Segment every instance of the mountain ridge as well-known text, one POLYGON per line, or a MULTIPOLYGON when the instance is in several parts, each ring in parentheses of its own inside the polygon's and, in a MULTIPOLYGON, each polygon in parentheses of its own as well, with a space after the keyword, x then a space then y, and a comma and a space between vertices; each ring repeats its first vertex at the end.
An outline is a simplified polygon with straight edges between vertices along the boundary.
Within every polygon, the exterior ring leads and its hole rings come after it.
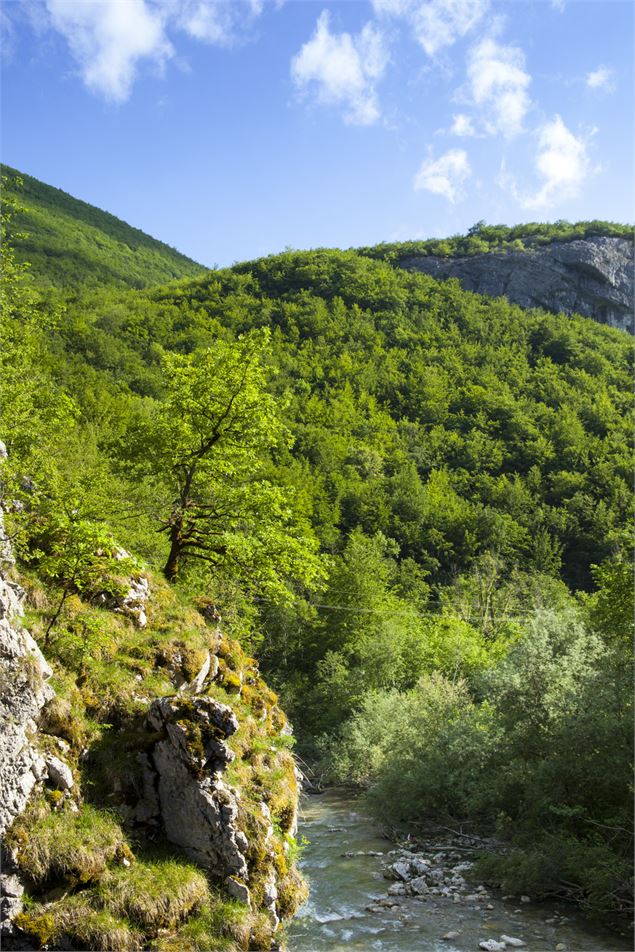
POLYGON ((180 252, 110 213, 7 165, 2 165, 3 193, 19 205, 10 233, 22 236, 16 243, 16 255, 19 261, 29 261, 32 279, 42 287, 52 286, 71 291, 87 285, 141 288, 203 273, 208 269, 180 252))

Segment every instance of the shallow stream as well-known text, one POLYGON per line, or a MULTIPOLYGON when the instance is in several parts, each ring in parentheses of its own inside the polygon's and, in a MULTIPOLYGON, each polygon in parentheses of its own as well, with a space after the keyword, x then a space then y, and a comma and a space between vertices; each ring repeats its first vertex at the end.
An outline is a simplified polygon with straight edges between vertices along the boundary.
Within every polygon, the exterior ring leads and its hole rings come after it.
MULTIPOLYGON (((335 790, 329 790, 321 794, 308 796, 303 801, 299 834, 309 839, 299 864, 310 885, 310 897, 288 929, 288 952, 346 952, 357 950, 385 952, 479 952, 479 943, 491 939, 498 941, 503 934, 523 940, 525 952, 619 952, 633 948, 630 940, 587 923, 565 905, 521 903, 518 898, 504 900, 492 890, 488 890, 487 900, 478 902, 441 896, 423 899, 406 896, 387 897, 391 883, 382 876, 383 867, 399 857, 386 855, 394 848, 352 796, 335 790), (376 900, 395 900, 393 908, 376 907, 376 900), (449 932, 459 933, 454 939, 442 939, 449 932), (367 911, 369 904, 377 911, 367 911)), ((466 873, 469 885, 468 894, 480 884, 466 873)))

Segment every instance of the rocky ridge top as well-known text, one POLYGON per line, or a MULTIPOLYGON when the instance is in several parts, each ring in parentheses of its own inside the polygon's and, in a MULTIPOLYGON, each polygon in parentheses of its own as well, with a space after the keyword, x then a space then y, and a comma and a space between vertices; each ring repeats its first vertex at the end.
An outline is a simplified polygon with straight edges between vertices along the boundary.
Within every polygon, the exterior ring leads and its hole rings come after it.
POLYGON ((423 272, 437 279, 457 278, 465 290, 494 297, 504 296, 511 302, 526 308, 538 307, 554 312, 577 313, 613 327, 634 333, 634 293, 635 263, 633 242, 624 238, 606 237, 592 237, 568 242, 554 242, 548 245, 523 251, 492 252, 468 257, 411 256, 401 259, 400 266, 407 270, 423 272))

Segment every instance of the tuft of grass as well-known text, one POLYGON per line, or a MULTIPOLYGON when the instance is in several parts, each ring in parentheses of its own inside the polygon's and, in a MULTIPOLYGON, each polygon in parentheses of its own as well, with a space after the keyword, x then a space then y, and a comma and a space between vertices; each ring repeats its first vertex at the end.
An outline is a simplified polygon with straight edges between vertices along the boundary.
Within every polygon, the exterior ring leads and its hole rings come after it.
POLYGON ((114 818, 109 814, 85 804, 80 813, 39 811, 34 815, 34 810, 27 811, 10 832, 8 839, 17 849, 20 867, 34 883, 40 883, 53 879, 61 879, 75 884, 89 882, 98 878, 113 860, 133 857, 123 832, 114 818))
POLYGON ((159 952, 242 952, 252 948, 251 941, 253 930, 253 915, 246 906, 233 900, 224 900, 215 895, 174 934, 168 937, 162 937, 154 947, 159 952))
POLYGON ((182 861, 168 859, 148 861, 137 861, 131 867, 109 871, 103 877, 97 890, 97 902, 115 916, 124 916, 139 924, 146 931, 156 933, 159 929, 173 928, 209 898, 209 890, 206 877, 195 867, 182 861))
POLYGON ((34 911, 19 914, 15 919, 16 925, 43 946, 59 941, 66 935, 76 947, 84 949, 97 949, 101 952, 136 952, 142 948, 143 943, 141 934, 124 921, 103 910, 95 910, 83 897, 70 897, 51 905, 47 905, 45 912, 34 911))

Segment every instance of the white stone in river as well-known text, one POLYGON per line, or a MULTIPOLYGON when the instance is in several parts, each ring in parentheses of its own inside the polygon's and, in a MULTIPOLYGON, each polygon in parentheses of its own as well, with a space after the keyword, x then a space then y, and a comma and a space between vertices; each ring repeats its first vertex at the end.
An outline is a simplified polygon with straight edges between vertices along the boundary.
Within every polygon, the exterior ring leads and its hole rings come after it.
POLYGON ((516 948, 520 948, 525 946, 526 944, 523 940, 505 935, 501 935, 500 940, 509 946, 516 948))
POLYGON ((444 940, 453 940, 460 937, 461 933, 458 931, 450 931, 441 937, 444 940))
POLYGON ((479 948, 485 952, 505 952, 506 947, 504 942, 499 942, 495 940, 491 939, 479 943, 479 948))

